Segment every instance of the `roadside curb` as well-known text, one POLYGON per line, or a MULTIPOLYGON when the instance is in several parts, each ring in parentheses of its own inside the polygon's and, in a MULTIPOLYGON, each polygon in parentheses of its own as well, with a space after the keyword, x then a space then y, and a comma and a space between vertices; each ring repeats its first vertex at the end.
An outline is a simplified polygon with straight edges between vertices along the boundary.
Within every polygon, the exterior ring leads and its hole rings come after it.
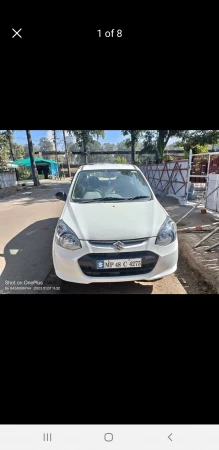
POLYGON ((183 238, 183 235, 178 235, 179 249, 179 254, 187 261, 189 266, 206 282, 206 284, 210 285, 217 294, 219 294, 219 276, 213 277, 210 269, 200 261, 199 261, 197 252, 194 250, 192 248, 183 238))

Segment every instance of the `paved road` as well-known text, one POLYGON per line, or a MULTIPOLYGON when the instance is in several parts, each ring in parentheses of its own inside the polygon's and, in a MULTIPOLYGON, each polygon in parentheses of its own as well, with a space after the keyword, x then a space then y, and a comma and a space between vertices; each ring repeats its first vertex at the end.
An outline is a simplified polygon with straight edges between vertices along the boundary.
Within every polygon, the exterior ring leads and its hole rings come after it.
MULTIPOLYGON (((53 181, 45 180, 40 188, 31 187, 23 191, 16 194, 16 196, 6 198, 0 201, 0 294, 15 293, 29 293, 34 294, 49 293, 60 294, 60 283, 54 274, 52 259, 52 241, 55 227, 63 207, 63 202, 59 201, 55 198, 55 193, 60 190, 64 190, 67 194, 69 187, 69 183, 58 181, 53 181)), ((136 282, 100 284, 100 283, 88 285, 71 285, 67 293, 95 293, 99 294, 104 293, 118 293, 155 294, 157 293, 168 294, 178 293, 187 294, 183 287, 174 275, 172 275, 153 283, 136 282)))

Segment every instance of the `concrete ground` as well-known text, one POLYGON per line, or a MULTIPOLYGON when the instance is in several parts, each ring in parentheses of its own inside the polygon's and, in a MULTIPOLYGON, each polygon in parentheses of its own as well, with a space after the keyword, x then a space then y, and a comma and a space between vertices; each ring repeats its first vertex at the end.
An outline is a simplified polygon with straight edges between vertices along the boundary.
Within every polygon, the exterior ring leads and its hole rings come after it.
MULTIPOLYGON (((215 212, 207 210, 207 214, 201 214, 201 210, 205 207, 202 205, 195 209, 177 225, 177 229, 191 227, 200 227, 204 226, 202 230, 199 231, 194 229, 182 231, 178 231, 179 249, 179 260, 184 261, 185 267, 185 272, 188 272, 188 268, 193 271, 194 276, 199 278, 200 282, 204 282, 211 287, 211 293, 219 293, 219 246, 211 251, 205 251, 211 246, 218 242, 219 245, 219 232, 215 233, 212 237, 208 238, 205 242, 195 249, 194 247, 200 240, 206 236, 219 225, 219 215, 215 212)), ((173 197, 165 197, 163 201, 161 202, 169 214, 176 222, 192 209, 192 206, 180 205, 179 200, 173 197)), ((194 291, 198 289, 197 285, 193 287, 194 291)), ((192 284, 191 277, 189 283, 192 284)))
MULTIPOLYGON (((41 180, 41 187, 30 186, 12 196, 3 198, 0 201, 0 294, 10 293, 57 294, 61 292, 61 284, 59 279, 55 276, 52 261, 52 241, 55 228, 63 207, 64 203, 56 199, 54 194, 58 191, 63 190, 67 193, 70 185, 69 181, 41 180)), ((66 293, 71 294, 77 293, 90 294, 112 294, 116 293, 123 294, 186 294, 187 292, 174 274, 155 282, 100 283, 87 285, 70 284, 66 293)))

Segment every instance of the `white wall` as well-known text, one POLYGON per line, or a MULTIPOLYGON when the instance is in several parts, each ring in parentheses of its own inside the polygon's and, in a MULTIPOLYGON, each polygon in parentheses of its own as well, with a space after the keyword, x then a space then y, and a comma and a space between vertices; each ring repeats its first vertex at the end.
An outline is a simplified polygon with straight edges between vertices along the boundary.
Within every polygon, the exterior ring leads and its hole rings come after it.
MULTIPOLYGON (((218 189, 211 195, 206 199, 206 208, 211 210, 219 212, 219 189, 218 189)), ((209 174, 209 178, 207 190, 207 195, 219 186, 219 175, 215 174, 209 174)))
POLYGON ((0 172, 0 188, 15 186, 17 185, 16 175, 14 170, 12 171, 8 171, 0 172))
POLYGON ((139 167, 142 171, 146 177, 150 184, 155 194, 163 194, 167 189, 167 193, 175 195, 177 197, 184 197, 186 194, 186 185, 188 169, 188 160, 181 160, 160 164, 150 164, 140 165, 139 167), (168 189, 167 187, 168 180, 172 176, 171 181, 175 180, 172 186, 170 182, 168 189), (177 163, 181 170, 176 170, 176 163, 177 163), (173 169, 174 173, 172 175, 173 169))

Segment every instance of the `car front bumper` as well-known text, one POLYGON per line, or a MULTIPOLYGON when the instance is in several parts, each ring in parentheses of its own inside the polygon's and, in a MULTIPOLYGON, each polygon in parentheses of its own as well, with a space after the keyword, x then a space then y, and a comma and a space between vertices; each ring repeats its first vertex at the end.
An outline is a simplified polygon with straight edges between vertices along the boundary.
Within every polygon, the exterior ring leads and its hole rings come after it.
POLYGON ((175 272, 177 267, 178 255, 178 243, 177 238, 174 242, 167 246, 161 246, 155 245, 155 237, 146 239, 144 243, 131 246, 119 252, 113 249, 106 248, 91 245, 88 241, 81 241, 82 248, 72 251, 61 247, 56 243, 54 235, 53 244, 53 261, 56 274, 59 278, 65 281, 84 284, 110 282, 145 281, 151 281, 162 278, 175 272), (86 255, 103 254, 100 259, 108 259, 110 256, 113 260, 119 254, 120 259, 126 258, 127 250, 129 254, 133 252, 133 257, 136 257, 136 252, 151 252, 157 256, 157 261, 154 267, 150 272, 131 275, 122 274, 118 276, 91 276, 87 276, 82 270, 78 261, 86 255), (107 257, 103 256, 107 253, 107 257))

